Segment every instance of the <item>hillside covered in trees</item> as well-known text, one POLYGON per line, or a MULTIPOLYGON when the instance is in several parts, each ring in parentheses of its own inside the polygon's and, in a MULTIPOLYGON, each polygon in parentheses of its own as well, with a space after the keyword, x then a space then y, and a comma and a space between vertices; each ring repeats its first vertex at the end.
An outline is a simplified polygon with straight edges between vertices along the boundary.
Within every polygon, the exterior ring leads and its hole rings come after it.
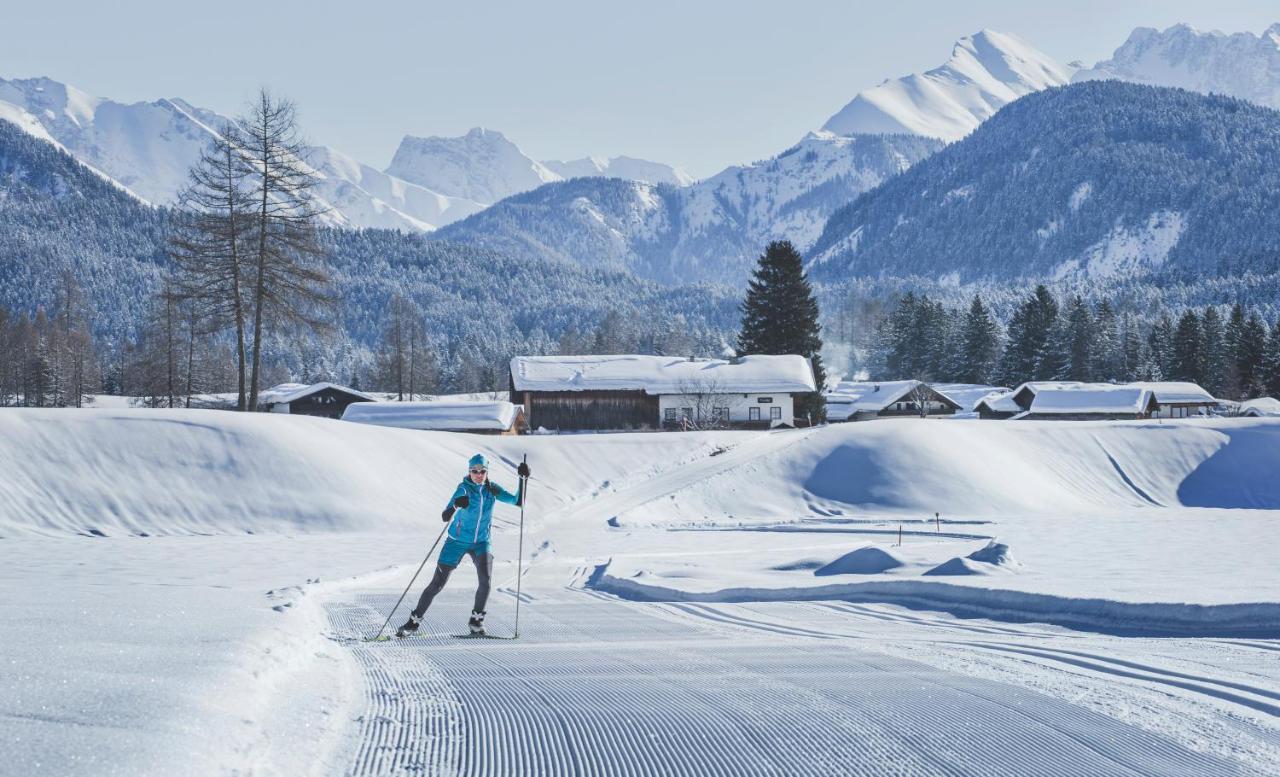
POLYGON ((831 283, 854 277, 920 276, 968 281, 1082 277, 1090 280, 1142 276, 1219 276, 1280 271, 1280 112, 1234 99, 1111 81, 1100 81, 1044 90, 1011 103, 968 136, 878 187, 832 215, 808 257, 814 279, 831 283))

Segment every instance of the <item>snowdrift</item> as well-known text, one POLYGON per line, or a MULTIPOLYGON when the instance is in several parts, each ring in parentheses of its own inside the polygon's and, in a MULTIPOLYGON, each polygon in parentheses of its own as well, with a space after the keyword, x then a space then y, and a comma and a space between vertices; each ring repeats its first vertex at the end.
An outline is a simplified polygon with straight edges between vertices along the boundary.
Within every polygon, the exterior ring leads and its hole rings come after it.
POLYGON ((702 521, 725 515, 787 521, 812 512, 828 515, 857 511, 954 516, 1060 515, 1122 511, 1154 507, 1280 508, 1280 420, 1240 419, 1132 422, 1005 422, 905 419, 830 426, 785 448, 683 490, 674 503, 639 508, 629 517, 633 522, 678 523, 702 521))
POLYGON ((309 417, 259 413, 248 415, 216 410, 95 410, 0 409, 0 537, 24 534, 144 535, 437 529, 444 500, 465 473, 466 458, 479 450, 492 458, 494 480, 514 488, 514 468, 526 451, 535 470, 531 490, 540 508, 551 512, 570 502, 587 499, 610 482, 647 478, 660 469, 707 456, 719 441, 739 439, 748 433, 724 433, 714 439, 704 435, 611 435, 607 437, 512 438, 392 429, 309 417))

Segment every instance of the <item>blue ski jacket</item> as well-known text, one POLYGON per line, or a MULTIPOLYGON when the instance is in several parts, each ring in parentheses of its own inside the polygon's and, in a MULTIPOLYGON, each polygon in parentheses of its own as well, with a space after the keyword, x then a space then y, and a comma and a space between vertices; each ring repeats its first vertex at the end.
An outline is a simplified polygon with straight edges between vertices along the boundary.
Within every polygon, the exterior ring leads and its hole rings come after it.
POLYGON ((449 537, 458 541, 468 543, 487 542, 490 537, 491 518, 494 504, 499 501, 515 505, 522 504, 523 482, 518 490, 522 493, 512 494, 491 480, 478 485, 466 476, 450 498, 446 510, 460 496, 467 496, 470 504, 465 508, 457 508, 451 520, 448 530, 449 537))

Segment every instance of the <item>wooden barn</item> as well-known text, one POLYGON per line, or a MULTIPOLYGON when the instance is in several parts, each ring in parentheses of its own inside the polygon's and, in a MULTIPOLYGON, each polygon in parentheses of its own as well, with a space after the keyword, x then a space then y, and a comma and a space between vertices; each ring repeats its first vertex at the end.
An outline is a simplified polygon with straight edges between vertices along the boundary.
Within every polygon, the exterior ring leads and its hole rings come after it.
POLYGON ((258 399, 260 409, 272 412, 340 419, 350 404, 376 401, 373 397, 354 389, 326 382, 307 385, 288 383, 279 385, 263 391, 258 399))
POLYGON ((416 402, 385 402, 352 404, 347 408, 341 420, 380 426, 427 431, 444 431, 496 435, 515 435, 527 430, 523 408, 506 401, 420 401, 416 402))
MULTIPOLYGON (((1147 391, 1154 403, 1153 407, 1144 411, 1143 417, 1158 418, 1182 418, 1212 415, 1217 409, 1219 402, 1195 383, 1162 381, 1119 384, 1060 381, 1035 381, 1025 383, 1016 388, 1012 394, 1001 399, 999 403, 1007 407, 1010 399, 1019 407, 1019 413, 1030 413, 1036 410, 1038 397, 1045 392, 1080 392, 1084 393, 1055 395, 1061 398, 1074 397, 1083 403, 1088 396, 1099 398, 1104 404, 1121 395, 1115 392, 1124 388, 1131 391, 1123 396, 1138 396, 1133 391, 1147 391)), ((1001 413, 981 416, 985 418, 1011 417, 1001 413)), ((1126 410, 1119 410, 1117 417, 1131 417, 1126 410)), ((1042 403, 1038 406, 1043 410, 1048 403, 1042 403)))
POLYGON ((511 360, 511 401, 522 405, 530 428, 565 431, 666 429, 755 428, 795 425, 793 396, 816 390, 810 363, 799 355, 754 355, 731 359, 703 359, 639 355, 521 356, 511 360))

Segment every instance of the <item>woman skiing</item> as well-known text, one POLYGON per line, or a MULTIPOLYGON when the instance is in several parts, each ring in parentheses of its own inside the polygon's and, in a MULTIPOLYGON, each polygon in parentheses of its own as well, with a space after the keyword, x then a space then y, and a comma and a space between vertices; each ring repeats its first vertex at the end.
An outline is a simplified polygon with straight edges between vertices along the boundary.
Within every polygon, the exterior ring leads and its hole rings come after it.
POLYGON ((433 578, 423 592, 409 619, 397 632, 397 637, 405 637, 417 631, 428 608, 465 555, 470 555, 477 569, 478 585, 469 624, 470 632, 475 635, 484 635, 485 608, 490 589, 493 559, 489 544, 492 512, 495 502, 500 501, 519 506, 523 503, 525 481, 531 472, 525 462, 517 470, 521 482, 515 496, 488 478, 488 462, 482 454, 476 454, 468 461, 468 473, 458 486, 442 514, 442 520, 449 523, 447 540, 440 554, 433 578))

